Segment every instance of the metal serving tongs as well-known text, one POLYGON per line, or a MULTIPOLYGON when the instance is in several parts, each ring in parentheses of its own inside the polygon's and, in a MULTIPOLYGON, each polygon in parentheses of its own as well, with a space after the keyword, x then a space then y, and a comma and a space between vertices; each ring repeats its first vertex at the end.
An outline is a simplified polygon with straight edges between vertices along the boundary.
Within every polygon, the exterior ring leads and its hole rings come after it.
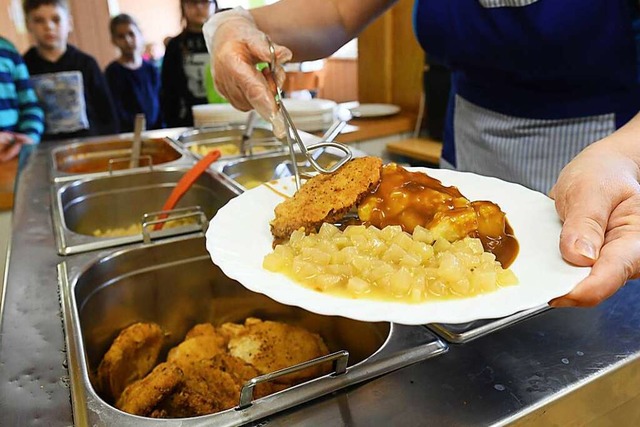
POLYGON ((312 167, 321 174, 330 174, 336 171, 352 158, 352 152, 346 145, 334 142, 324 140, 318 143, 306 147, 302 141, 296 127, 284 105, 281 88, 278 84, 275 76, 276 68, 276 57, 275 48, 269 37, 266 37, 269 47, 271 58, 270 67, 272 79, 276 89, 275 101, 283 117, 286 133, 286 138, 290 153, 292 166, 295 178, 296 189, 300 189, 301 183, 293 141, 297 144, 300 151, 307 159, 312 167), (319 149, 326 149, 329 148, 334 148, 346 154, 340 160, 331 166, 326 168, 320 165, 312 152, 319 149))
POLYGON ((244 130, 242 134, 240 148, 240 152, 242 156, 253 155, 252 146, 248 143, 251 139, 257 118, 257 114, 255 110, 251 110, 249 113, 246 121, 244 130))

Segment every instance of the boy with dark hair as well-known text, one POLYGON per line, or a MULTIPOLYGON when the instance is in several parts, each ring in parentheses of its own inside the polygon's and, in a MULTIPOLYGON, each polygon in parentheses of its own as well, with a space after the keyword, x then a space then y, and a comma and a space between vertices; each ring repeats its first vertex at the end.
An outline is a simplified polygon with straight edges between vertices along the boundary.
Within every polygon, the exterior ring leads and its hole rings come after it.
POLYGON ((35 46, 25 54, 24 59, 31 74, 34 87, 45 113, 45 131, 44 140, 65 139, 117 133, 118 129, 117 119, 106 82, 95 59, 67 43, 68 35, 72 28, 72 24, 66 0, 25 0, 23 4, 27 27, 35 42, 35 46))
POLYGON ((135 116, 139 113, 144 113, 148 127, 152 129, 162 127, 159 98, 160 94, 160 77, 158 69, 152 64, 142 58, 142 51, 144 47, 144 40, 138 25, 130 15, 121 14, 111 19, 110 30, 112 43, 119 48, 121 54, 119 58, 108 66, 105 72, 119 119, 121 131, 130 132, 134 130, 135 116))

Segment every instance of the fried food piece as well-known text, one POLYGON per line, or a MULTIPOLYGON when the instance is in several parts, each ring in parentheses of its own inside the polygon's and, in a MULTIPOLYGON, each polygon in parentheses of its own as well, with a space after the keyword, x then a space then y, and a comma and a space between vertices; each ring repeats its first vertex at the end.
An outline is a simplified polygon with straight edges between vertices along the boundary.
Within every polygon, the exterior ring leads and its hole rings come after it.
POLYGON ((178 366, 170 363, 161 363, 151 373, 144 378, 131 384, 125 389, 116 403, 116 407, 125 412, 136 415, 146 416, 155 411, 155 407, 181 384, 183 377, 183 373, 178 366))
MULTIPOLYGON (((221 411, 234 407, 238 404, 241 390, 244 383, 259 375, 256 369, 239 359, 227 354, 220 353, 207 360, 200 360, 191 364, 189 369, 185 372, 184 381, 181 387, 164 401, 158 414, 165 414, 171 417, 187 417, 203 415, 221 411)), ((261 397, 274 392, 273 387, 268 384, 259 384, 256 388, 256 397, 261 397)))
POLYGON ((275 218, 271 222, 271 231, 276 240, 287 240, 293 231, 303 228, 307 233, 315 231, 325 222, 334 222, 340 219, 355 206, 359 203, 361 199, 377 186, 381 178, 382 160, 375 157, 354 158, 333 174, 320 174, 308 180, 296 193, 293 197, 279 204, 275 209, 275 218))
MULTIPOLYGON (((217 330, 220 334, 224 336, 228 343, 231 339, 237 336, 244 331, 245 327, 243 324, 229 322, 221 325, 217 330)), ((245 319, 245 322, 249 320, 245 319)))
POLYGON ((185 340, 198 336, 207 335, 216 335, 217 333, 216 328, 210 323, 201 323, 203 324, 198 324, 188 331, 185 337, 185 340))
POLYGON ((216 336, 222 342, 225 349, 230 339, 238 335, 242 331, 244 330, 244 325, 236 323, 228 322, 216 327, 210 323, 206 323, 195 325, 186 335, 185 340, 199 336, 205 335, 210 336, 216 336))
MULTIPOLYGON (((320 337, 299 327, 247 317, 244 324, 228 323, 216 327, 209 323, 198 324, 189 330, 184 341, 170 351, 166 362, 159 365, 143 378, 129 383, 116 401, 116 407, 131 414, 156 418, 177 418, 198 416, 222 411, 237 406, 243 385, 248 381, 265 373, 296 364, 328 353, 326 346, 320 337), (245 358, 254 361, 257 366, 229 353, 231 340, 235 350, 245 358)), ((258 384, 254 391, 254 398, 259 398, 282 390, 309 377, 325 373, 323 367, 309 369, 302 373, 286 379, 277 384, 270 382, 258 384)), ((131 335, 143 326, 130 327, 123 331, 113 345, 131 335)))
MULTIPOLYGON (((260 374, 264 374, 288 367, 325 355, 329 353, 326 345, 320 336, 299 327, 278 322, 268 321, 263 321, 253 318, 246 319, 244 330, 230 340, 228 346, 230 354, 237 357, 254 366, 260 374)), ((280 383, 291 385, 327 373, 327 366, 317 366, 274 380, 280 383)))
POLYGON ((163 342, 164 334, 160 326, 154 323, 135 323, 121 331, 103 358, 98 368, 97 375, 97 385, 107 399, 117 401, 125 388, 130 384, 146 376, 156 364, 163 342))
POLYGON ((199 361, 209 359, 220 353, 226 352, 226 340, 218 333, 213 335, 200 335, 186 340, 170 350, 167 358, 167 362, 173 363, 185 370, 189 368, 189 365, 199 361))

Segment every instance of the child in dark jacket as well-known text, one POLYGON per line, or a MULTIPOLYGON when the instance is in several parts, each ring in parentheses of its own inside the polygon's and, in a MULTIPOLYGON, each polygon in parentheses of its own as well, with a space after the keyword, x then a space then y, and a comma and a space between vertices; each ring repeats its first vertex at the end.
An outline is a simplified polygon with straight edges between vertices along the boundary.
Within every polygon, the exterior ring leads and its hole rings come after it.
POLYGON ((193 117, 191 109, 193 105, 205 104, 208 102, 205 84, 205 77, 208 70, 209 57, 202 31, 202 27, 210 15, 216 12, 218 8, 216 0, 181 0, 182 13, 186 23, 184 31, 168 42, 162 67, 162 107, 164 119, 168 127, 193 126, 193 117))
POLYGON ((142 58, 142 52, 144 48, 144 40, 138 25, 130 15, 122 14, 112 18, 110 25, 111 38, 114 45, 120 49, 121 56, 107 67, 106 76, 118 115, 121 132, 133 132, 136 113, 144 113, 146 119, 147 127, 152 129, 162 127, 162 123, 159 98, 160 94, 160 78, 158 70, 154 65, 142 58))
POLYGON ((41 105, 45 113, 45 133, 42 140, 65 139, 117 133, 118 123, 106 81, 95 59, 67 43, 71 25, 68 6, 65 0, 25 0, 23 4, 28 29, 36 44, 25 54, 24 59, 31 75, 33 84, 41 105))

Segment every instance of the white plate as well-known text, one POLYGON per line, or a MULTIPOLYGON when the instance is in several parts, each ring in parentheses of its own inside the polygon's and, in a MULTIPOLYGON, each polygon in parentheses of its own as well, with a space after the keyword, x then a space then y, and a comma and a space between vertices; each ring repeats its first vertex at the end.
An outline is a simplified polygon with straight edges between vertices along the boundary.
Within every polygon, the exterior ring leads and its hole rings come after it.
POLYGON ((283 101, 286 108, 292 118, 306 116, 311 116, 331 112, 337 107, 337 103, 335 101, 317 98, 309 99, 308 100, 300 99, 285 98, 283 101))
POLYGON ((368 118, 381 117, 393 115, 398 113, 402 110, 399 106, 390 104, 360 104, 359 106, 350 109, 352 113, 355 118, 368 118))
POLYGON ((296 125, 298 123, 317 122, 319 121, 326 122, 333 122, 334 118, 334 114, 330 110, 330 112, 319 114, 304 116, 292 116, 292 119, 296 125))
POLYGON ((204 104, 192 106, 192 111, 194 119, 194 126, 197 127, 210 126, 223 124, 227 124, 231 122, 246 122, 249 112, 244 112, 236 109, 229 104, 204 104))
POLYGON ((296 127, 299 131, 312 132, 318 132, 327 130, 332 125, 332 121, 323 121, 307 122, 299 123, 294 121, 296 127))
MULTIPOLYGON (((238 281, 250 290, 264 294, 284 304, 293 305, 324 315, 337 315, 364 321, 390 321, 404 324, 449 323, 462 323, 480 319, 497 318, 542 305, 554 298, 568 293, 577 283, 588 275, 590 269, 572 266, 563 260, 559 251, 560 222, 555 211, 553 201, 544 195, 516 184, 478 175, 447 170, 420 168, 408 168, 415 171, 421 171, 441 180, 444 185, 455 185, 470 200, 490 200, 499 204, 506 214, 520 245, 519 255, 511 267, 519 280, 519 285, 502 288, 495 292, 468 298, 448 300, 436 300, 419 304, 413 304, 342 298, 313 291, 296 283, 284 275, 267 271, 262 268, 263 257, 272 251, 272 238, 268 223, 274 217, 273 208, 284 199, 265 184, 248 191, 228 202, 213 218, 207 232, 207 248, 214 263, 218 265, 226 275, 238 281)), ((287 178, 276 184, 279 190, 292 194, 295 188, 293 182, 287 178)))

